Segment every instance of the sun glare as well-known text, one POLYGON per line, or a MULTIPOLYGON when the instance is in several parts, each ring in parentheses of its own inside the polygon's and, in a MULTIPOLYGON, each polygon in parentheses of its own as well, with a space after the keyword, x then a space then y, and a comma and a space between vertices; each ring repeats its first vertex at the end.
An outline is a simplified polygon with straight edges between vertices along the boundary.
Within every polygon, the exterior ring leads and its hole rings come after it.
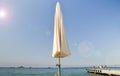
POLYGON ((5 25, 9 24, 13 18, 13 13, 12 15, 13 12, 12 7, 7 5, 3 3, 0 3, 0 28, 4 26, 5 25))
POLYGON ((6 18, 7 14, 8 13, 4 10, 0 10, 0 19, 2 19, 6 18))

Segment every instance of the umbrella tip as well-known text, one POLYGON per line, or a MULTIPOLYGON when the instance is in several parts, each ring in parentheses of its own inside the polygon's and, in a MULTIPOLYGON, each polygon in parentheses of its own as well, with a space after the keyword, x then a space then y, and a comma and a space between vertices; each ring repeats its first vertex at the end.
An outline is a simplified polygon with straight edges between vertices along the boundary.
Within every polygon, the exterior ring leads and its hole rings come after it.
POLYGON ((60 5, 59 0, 56 5, 60 5))

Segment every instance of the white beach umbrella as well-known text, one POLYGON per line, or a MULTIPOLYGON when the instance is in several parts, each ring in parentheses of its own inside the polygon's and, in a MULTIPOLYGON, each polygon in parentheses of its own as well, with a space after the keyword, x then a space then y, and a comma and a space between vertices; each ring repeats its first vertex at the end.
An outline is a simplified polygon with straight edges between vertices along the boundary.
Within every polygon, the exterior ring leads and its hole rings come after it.
POLYGON ((59 74, 58 75, 60 76, 60 58, 63 58, 70 55, 70 51, 66 37, 64 29, 63 21, 62 14, 59 2, 57 2, 56 7, 55 15, 54 22, 54 34, 53 47, 53 51, 52 56, 55 58, 59 58, 59 65, 58 69, 59 67, 59 73, 58 71, 59 74))
POLYGON ((61 11, 59 2, 57 2, 56 7, 56 9, 54 21, 54 34, 53 47, 53 52, 52 56, 55 58, 62 58, 70 55, 70 51, 67 41, 64 29, 63 23, 62 12, 61 11))

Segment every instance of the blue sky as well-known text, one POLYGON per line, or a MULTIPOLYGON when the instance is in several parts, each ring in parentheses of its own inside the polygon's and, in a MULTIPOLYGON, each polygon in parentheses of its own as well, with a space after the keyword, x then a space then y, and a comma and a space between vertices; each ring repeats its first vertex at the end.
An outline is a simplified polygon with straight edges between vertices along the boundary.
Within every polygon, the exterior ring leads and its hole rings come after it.
POLYGON ((9 17, 10 18, 5 20, 7 21, 0 21, 0 66, 20 66, 20 65, 37 67, 48 66, 53 66, 57 63, 57 59, 52 58, 53 37, 54 21, 54 17, 56 2, 59 1, 61 5, 64 21, 64 25, 68 41, 71 51, 71 56, 62 59, 62 66, 85 66, 105 64, 106 65, 120 65, 120 60, 119 62, 120 54, 120 4, 119 6, 120 2, 119 0, 0 0, 0 7, 6 9, 9 17))

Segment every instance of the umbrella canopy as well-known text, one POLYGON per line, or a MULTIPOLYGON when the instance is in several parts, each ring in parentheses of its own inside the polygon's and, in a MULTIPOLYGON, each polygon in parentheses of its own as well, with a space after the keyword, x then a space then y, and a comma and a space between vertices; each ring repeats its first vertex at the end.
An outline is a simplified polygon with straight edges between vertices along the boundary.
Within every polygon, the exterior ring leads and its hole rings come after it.
POLYGON ((54 34, 53 47, 53 51, 52 56, 55 58, 63 58, 70 55, 70 51, 66 37, 64 29, 63 21, 62 14, 59 2, 57 2, 56 7, 55 15, 54 22, 54 34))

